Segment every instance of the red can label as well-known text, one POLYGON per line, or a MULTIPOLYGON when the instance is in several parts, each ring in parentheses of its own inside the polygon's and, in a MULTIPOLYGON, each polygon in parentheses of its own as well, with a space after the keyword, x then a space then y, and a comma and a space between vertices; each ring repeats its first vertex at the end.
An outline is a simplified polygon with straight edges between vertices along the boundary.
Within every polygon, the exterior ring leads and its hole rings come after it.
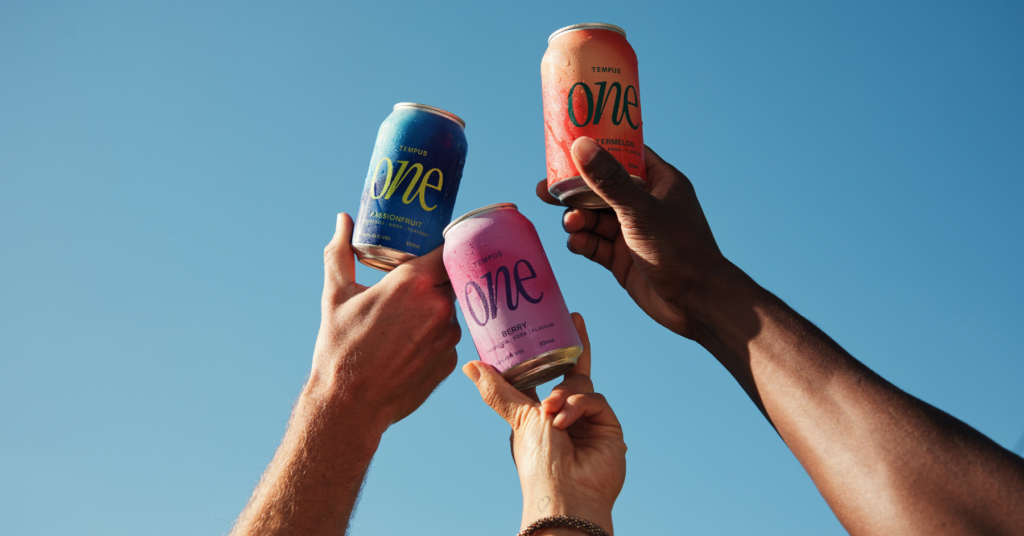
POLYGON ((636 55, 624 35, 615 30, 586 28, 564 31, 553 36, 541 64, 544 111, 548 186, 562 180, 579 176, 571 155, 571 144, 582 135, 592 138, 617 158, 631 175, 647 180, 644 160, 643 127, 636 55))

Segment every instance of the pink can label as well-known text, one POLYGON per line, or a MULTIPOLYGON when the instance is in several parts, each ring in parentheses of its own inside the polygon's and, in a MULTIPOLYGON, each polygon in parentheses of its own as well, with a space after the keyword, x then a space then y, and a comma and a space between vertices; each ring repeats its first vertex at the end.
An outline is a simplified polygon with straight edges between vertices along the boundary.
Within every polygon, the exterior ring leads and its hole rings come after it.
POLYGON ((464 316, 481 359, 501 372, 553 350, 582 345, 538 236, 530 222, 513 208, 489 212, 461 222, 446 235, 444 262, 464 316))

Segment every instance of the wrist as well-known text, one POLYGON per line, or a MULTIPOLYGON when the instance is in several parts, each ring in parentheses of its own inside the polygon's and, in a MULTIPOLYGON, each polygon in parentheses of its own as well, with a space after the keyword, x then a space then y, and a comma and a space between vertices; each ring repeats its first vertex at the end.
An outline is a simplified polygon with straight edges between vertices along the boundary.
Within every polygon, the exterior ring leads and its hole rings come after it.
POLYGON ((379 445, 382 436, 390 424, 374 407, 359 400, 336 381, 330 381, 319 375, 314 371, 304 387, 296 404, 295 413, 296 417, 315 424, 316 428, 323 434, 331 436, 339 447, 344 446, 347 452, 362 454, 371 458, 379 445))
MULTIPOLYGON (((528 493, 524 493, 521 529, 542 518, 559 515, 564 515, 583 519, 599 526, 607 532, 613 535, 612 518, 612 505, 600 499, 583 496, 579 494, 572 494, 551 490, 534 490, 528 493)), ((578 536, 580 532, 570 528, 548 528, 535 532, 536 536, 544 535, 549 536, 578 536)))
POLYGON ((743 271, 723 257, 720 267, 709 274, 700 285, 696 285, 693 292, 688 296, 687 321, 694 329, 694 340, 705 346, 709 336, 716 344, 728 337, 737 319, 736 314, 748 308, 753 298, 764 290, 743 271))

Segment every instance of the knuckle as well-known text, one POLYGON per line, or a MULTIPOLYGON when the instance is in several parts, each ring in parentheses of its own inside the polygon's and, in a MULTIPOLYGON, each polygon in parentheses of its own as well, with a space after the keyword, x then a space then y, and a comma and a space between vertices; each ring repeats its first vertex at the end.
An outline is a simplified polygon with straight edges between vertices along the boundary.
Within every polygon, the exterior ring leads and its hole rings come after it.
POLYGON ((617 187, 632 189, 630 190, 636 190, 636 188, 629 173, 620 164, 613 172, 607 181, 617 187))
POLYGON ((581 404, 587 401, 587 394, 580 393, 576 393, 568 397, 566 404, 573 406, 581 404))
POLYGON ((426 316, 427 321, 429 325, 435 328, 450 324, 454 313, 454 305, 448 297, 439 295, 427 296, 421 299, 421 307, 426 316))
POLYGON ((599 181, 605 188, 616 189, 635 188, 633 184, 630 175, 617 159, 609 155, 610 162, 606 162, 602 164, 600 169, 596 174, 599 181))
POLYGON ((404 290, 420 294, 426 293, 433 288, 433 284, 429 276, 421 272, 413 272, 403 279, 399 286, 404 290))
POLYGON ((620 162, 609 152, 602 150, 597 155, 590 167, 598 177, 606 181, 612 181, 620 179, 622 174, 628 175, 620 162))
POLYGON ((448 296, 442 295, 438 302, 439 313, 442 320, 450 322, 451 318, 455 315, 455 304, 448 296))
POLYGON ((340 244, 333 241, 324 246, 324 256, 325 264, 329 264, 333 263, 333 259, 338 256, 337 255, 340 244))

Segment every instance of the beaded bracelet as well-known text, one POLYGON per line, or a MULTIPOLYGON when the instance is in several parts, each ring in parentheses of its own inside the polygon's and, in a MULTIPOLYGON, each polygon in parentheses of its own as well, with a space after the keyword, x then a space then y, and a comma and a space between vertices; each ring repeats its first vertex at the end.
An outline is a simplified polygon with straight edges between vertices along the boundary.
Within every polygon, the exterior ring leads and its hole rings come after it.
POLYGON ((582 531, 591 536, 610 536, 610 534, 597 525, 584 519, 561 515, 543 518, 534 522, 517 534, 516 536, 530 536, 539 530, 546 528, 573 528, 582 531))

